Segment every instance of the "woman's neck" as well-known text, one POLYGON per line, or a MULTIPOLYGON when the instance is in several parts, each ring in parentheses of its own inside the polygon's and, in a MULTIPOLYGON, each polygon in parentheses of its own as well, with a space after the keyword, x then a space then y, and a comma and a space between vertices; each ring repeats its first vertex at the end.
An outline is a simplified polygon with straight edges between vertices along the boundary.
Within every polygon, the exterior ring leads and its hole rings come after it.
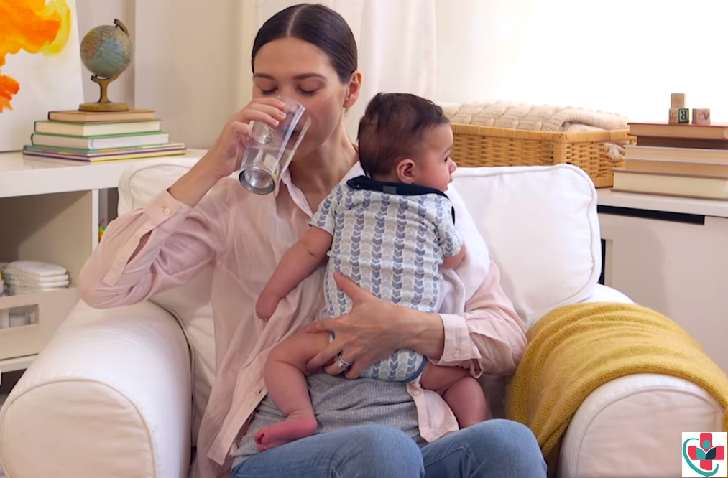
MULTIPOLYGON (((290 164, 289 169, 293 183, 307 196, 323 198, 328 195, 331 191, 349 171, 356 161, 357 157, 356 151, 346 133, 342 123, 332 134, 330 138, 317 149, 307 156, 298 158, 290 164)), ((313 201, 309 198, 309 203, 318 201, 313 201)))

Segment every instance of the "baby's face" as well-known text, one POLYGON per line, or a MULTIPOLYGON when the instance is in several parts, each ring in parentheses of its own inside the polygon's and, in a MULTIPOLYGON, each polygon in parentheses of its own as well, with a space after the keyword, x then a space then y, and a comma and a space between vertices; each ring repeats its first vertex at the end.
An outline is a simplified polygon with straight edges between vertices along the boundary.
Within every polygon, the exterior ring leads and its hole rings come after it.
POLYGON ((450 156, 453 144, 453 134, 449 123, 432 128, 425 132, 424 136, 423 153, 416 162, 414 177, 414 182, 420 185, 433 188, 443 192, 447 190, 449 184, 452 180, 452 175, 456 169, 456 165, 450 156))

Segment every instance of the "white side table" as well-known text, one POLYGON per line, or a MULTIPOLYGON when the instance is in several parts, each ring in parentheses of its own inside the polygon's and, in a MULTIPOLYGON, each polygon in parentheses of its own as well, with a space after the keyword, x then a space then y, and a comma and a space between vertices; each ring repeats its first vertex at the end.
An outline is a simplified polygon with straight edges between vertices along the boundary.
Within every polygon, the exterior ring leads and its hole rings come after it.
POLYGON ((724 370, 728 371, 728 350, 725 339, 728 335, 728 201, 706 200, 617 192, 600 188, 598 202, 601 236, 605 242, 604 283, 625 293, 638 303, 656 310, 676 321, 701 343, 708 353, 724 370))
MULTIPOLYGON (((0 309, 30 306, 35 308, 37 323, 26 326, 0 329, 0 373, 25 369, 79 300, 74 284, 83 265, 98 243, 99 201, 99 190, 116 188, 122 172, 132 164, 161 162, 179 160, 180 156, 98 162, 94 163, 24 157, 19 153, 0 153, 0 262, 19 260, 35 260, 59 264, 68 270, 71 281, 69 288, 48 292, 0 298, 0 309)), ((202 157, 204 150, 191 150, 182 157, 194 162, 202 157)))

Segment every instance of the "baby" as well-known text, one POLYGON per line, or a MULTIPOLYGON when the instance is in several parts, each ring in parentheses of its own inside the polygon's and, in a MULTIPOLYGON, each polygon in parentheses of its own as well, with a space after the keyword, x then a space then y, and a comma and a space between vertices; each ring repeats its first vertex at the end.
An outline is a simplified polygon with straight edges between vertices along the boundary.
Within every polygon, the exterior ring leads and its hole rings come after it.
MULTIPOLYGON (((439 267, 456 268, 464 258, 466 248, 454 226, 454 210, 445 193, 456 167, 450 156, 453 140, 452 130, 440 107, 430 101, 411 94, 379 94, 370 101, 359 126, 359 160, 365 174, 338 185, 322 203, 310 222, 310 229, 286 253, 259 297, 255 308, 259 318, 266 321, 273 315, 279 302, 329 256, 324 289, 326 307, 322 318, 342 316, 351 310, 352 302, 335 284, 334 273, 340 272, 377 297, 395 304, 437 314, 442 301, 440 287, 443 280, 439 267)), ((271 352, 264 370, 264 379, 272 401, 287 418, 284 422, 261 429, 254 437, 260 451, 314 434, 318 426, 308 393, 306 364, 334 338, 323 334, 299 333, 278 344, 271 352)), ((479 384, 464 368, 435 365, 413 350, 401 349, 363 371, 362 377, 403 382, 419 381, 421 387, 439 392, 452 410, 462 428, 485 420, 487 411, 485 397, 479 384)), ((339 354, 337 361, 344 372, 349 366, 339 354)))

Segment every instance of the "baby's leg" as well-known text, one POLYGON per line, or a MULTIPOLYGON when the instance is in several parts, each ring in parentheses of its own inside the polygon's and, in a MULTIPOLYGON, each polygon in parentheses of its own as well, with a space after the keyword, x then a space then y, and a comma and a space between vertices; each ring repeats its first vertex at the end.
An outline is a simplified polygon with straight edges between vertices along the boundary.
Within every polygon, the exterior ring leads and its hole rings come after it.
POLYGON ((460 367, 439 366, 428 362, 420 380, 420 384, 424 388, 438 392, 450 406, 461 428, 465 428, 486 420, 488 411, 484 393, 477 380, 470 375, 468 371, 460 367))
POLYGON ((299 333, 278 344, 271 352, 264 369, 264 378, 268 393, 276 406, 285 417, 285 421, 259 430, 254 437, 260 451, 270 449, 313 434, 318 426, 310 400, 308 389, 306 363, 329 344, 330 332, 314 333, 299 333))

